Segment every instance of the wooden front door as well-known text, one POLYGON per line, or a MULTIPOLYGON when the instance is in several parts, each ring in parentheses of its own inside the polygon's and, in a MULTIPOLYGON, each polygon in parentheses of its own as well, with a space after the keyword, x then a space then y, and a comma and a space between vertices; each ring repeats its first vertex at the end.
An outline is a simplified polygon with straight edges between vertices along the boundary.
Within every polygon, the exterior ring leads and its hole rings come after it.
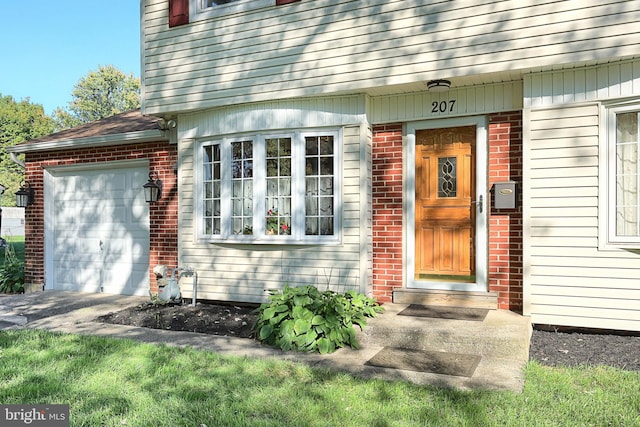
POLYGON ((422 130, 416 131, 415 192, 415 280, 475 282, 475 148, 476 126, 470 126, 451 128, 422 130))

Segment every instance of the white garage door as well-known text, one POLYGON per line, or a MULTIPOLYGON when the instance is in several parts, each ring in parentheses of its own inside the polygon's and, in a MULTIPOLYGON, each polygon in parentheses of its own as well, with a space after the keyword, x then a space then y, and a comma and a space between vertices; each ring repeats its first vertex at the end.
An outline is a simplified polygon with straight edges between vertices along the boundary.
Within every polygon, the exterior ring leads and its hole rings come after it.
POLYGON ((47 181, 46 228, 47 289, 87 292, 99 292, 130 295, 149 295, 149 221, 148 206, 144 199, 142 185, 147 181, 148 167, 124 167, 114 168, 112 164, 109 169, 74 170, 59 170, 51 172, 47 181))

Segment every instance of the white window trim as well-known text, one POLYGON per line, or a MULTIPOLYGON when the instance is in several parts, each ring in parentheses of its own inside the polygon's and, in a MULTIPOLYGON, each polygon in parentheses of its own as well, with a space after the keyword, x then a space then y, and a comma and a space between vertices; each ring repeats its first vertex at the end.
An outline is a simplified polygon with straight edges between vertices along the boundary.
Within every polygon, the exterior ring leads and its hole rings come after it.
POLYGON ((600 250, 633 249, 640 249, 640 236, 616 236, 616 229, 616 119, 616 114, 627 112, 640 111, 640 98, 601 105, 600 124, 600 131, 599 164, 601 172, 599 186, 599 202, 598 246, 600 250))
POLYGON ((190 22, 191 22, 233 14, 255 9, 271 6, 275 5, 275 0, 243 0, 213 7, 205 7, 206 0, 189 0, 189 6, 190 22))
POLYGON ((281 245, 340 244, 342 239, 342 187, 343 183, 342 170, 343 129, 333 129, 266 133, 241 134, 225 137, 199 140, 194 145, 194 156, 195 162, 193 208, 194 228, 196 240, 202 242, 244 244, 277 244, 281 245), (267 235, 264 222, 266 211, 264 204, 265 195, 266 169, 265 140, 271 138, 292 138, 292 173, 304 178, 292 180, 292 212, 298 210, 304 212, 305 202, 305 190, 304 186, 305 166, 305 137, 330 135, 334 137, 334 234, 330 236, 312 235, 305 235, 304 215, 293 216, 291 227, 292 231, 291 235, 267 235), (201 203, 204 190, 203 164, 204 158, 204 147, 218 144, 226 145, 243 140, 253 140, 254 183, 253 188, 253 235, 236 235, 231 233, 231 214, 230 173, 227 167, 230 163, 230 149, 221 149, 221 162, 223 166, 221 170, 221 235, 209 235, 204 233, 203 207, 201 203))

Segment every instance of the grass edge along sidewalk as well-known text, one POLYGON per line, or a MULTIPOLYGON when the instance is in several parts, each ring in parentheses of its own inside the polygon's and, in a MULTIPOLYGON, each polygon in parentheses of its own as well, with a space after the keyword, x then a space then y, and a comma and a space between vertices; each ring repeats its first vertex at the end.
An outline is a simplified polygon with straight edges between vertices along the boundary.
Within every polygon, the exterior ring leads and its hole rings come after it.
POLYGON ((640 372, 626 371, 607 367, 551 368, 532 362, 525 367, 525 385, 523 393, 444 389, 407 383, 357 379, 346 374, 273 359, 256 360, 244 357, 223 357, 211 352, 142 343, 122 339, 54 333, 35 330, 7 330, 0 333, 0 401, 4 404, 70 404, 71 426, 146 426, 150 425, 169 426, 401 426, 606 425, 640 425, 640 372))

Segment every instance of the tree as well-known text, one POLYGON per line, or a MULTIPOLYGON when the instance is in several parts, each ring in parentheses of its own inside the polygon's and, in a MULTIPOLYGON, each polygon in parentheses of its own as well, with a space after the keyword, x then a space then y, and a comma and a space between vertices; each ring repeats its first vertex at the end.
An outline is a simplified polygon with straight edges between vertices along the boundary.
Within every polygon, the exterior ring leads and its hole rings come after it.
POLYGON ((68 110, 61 108, 56 109, 53 114, 57 130, 66 129, 135 109, 140 107, 140 80, 131 74, 127 75, 111 65, 99 66, 98 71, 91 71, 76 84, 72 93, 73 100, 69 104, 68 110))
POLYGON ((0 183, 6 187, 5 194, 2 198, 2 206, 15 206, 15 198, 11 197, 19 188, 24 178, 24 171, 11 158, 6 149, 19 143, 52 133, 54 129, 54 123, 52 118, 45 115, 43 106, 38 104, 31 104, 29 98, 16 103, 13 97, 0 95, 0 183))

